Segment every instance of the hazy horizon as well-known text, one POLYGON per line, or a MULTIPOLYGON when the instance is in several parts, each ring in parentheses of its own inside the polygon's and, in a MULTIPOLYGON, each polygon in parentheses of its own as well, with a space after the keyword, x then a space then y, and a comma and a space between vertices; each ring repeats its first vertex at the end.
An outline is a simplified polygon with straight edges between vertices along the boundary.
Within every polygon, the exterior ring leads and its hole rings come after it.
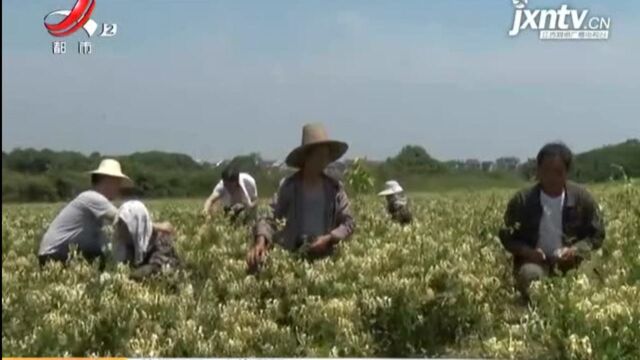
MULTIPOLYGON (((38 150, 43 150, 47 149, 58 152, 62 152, 67 151, 80 153, 89 157, 92 153, 97 152, 103 157, 112 157, 127 156, 136 153, 141 153, 158 151, 160 152, 181 154, 190 156, 194 160, 200 162, 216 163, 220 161, 231 160, 233 157, 217 159, 204 159, 198 158, 190 154, 180 152, 166 151, 159 149, 153 149, 137 151, 126 153, 104 153, 97 151, 91 151, 87 152, 73 149, 55 149, 31 147, 14 147, 13 149, 3 150, 1 151, 8 153, 14 150, 21 149, 23 150, 31 148, 38 150)), ((428 153, 437 160, 443 162, 461 160, 463 161, 476 159, 480 161, 494 161, 502 157, 516 157, 522 162, 536 157, 537 153, 533 153, 526 157, 519 157, 515 155, 505 154, 496 158, 479 158, 475 157, 457 158, 448 158, 446 159, 434 157, 426 147, 425 149, 428 153)), ((640 140, 637 138, 630 138, 615 143, 605 144, 581 151, 576 151, 572 149, 575 155, 593 150, 599 149, 604 147, 618 145, 631 140, 640 140)), ((257 153, 266 161, 284 161, 284 158, 272 158, 263 156, 259 151, 249 151, 248 153, 236 154, 236 156, 249 155, 252 153, 257 153)), ((376 158, 364 156, 360 157, 373 161, 384 161, 388 158, 397 155, 401 148, 397 152, 383 158, 376 158)), ((348 153, 338 161, 347 160, 354 160, 357 156, 351 157, 348 153)), ((420 145, 418 144, 405 144, 408 145, 420 145)))
MULTIPOLYGON (((187 154, 195 159, 212 162, 258 151, 265 159, 280 160, 300 142, 302 123, 322 120, 331 137, 348 142, 351 147, 345 158, 366 157, 378 161, 397 154, 405 144, 421 145, 438 160, 468 159, 491 160, 504 156, 515 156, 523 160, 533 157, 545 142, 562 140, 577 153, 640 137, 640 44, 638 40, 640 3, 630 1, 578 0, 570 6, 612 19, 611 39, 604 41, 540 41, 532 30, 510 39, 507 34, 512 24, 514 9, 511 1, 494 2, 390 0, 301 1, 152 1, 96 0, 94 21, 118 23, 118 34, 112 38, 91 38, 95 53, 87 56, 77 55, 77 42, 88 40, 82 30, 68 38, 68 54, 52 55, 52 37, 45 30, 42 17, 53 10, 70 8, 75 0, 28 1, 2 0, 2 150, 31 147, 117 155, 154 150, 187 154)), ((533 8, 558 7, 562 1, 541 0, 528 2, 533 8)))

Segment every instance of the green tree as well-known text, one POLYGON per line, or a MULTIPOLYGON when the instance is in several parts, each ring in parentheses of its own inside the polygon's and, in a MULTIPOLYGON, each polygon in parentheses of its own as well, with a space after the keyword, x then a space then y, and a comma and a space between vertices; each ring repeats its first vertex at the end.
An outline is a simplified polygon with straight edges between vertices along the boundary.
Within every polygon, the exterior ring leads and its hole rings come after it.
POLYGON ((229 165, 234 167, 240 171, 251 173, 257 173, 260 169, 260 165, 262 164, 263 160, 259 153, 254 152, 247 155, 241 155, 234 157, 231 161, 229 165))
POLYGON ((423 147, 415 145, 407 145, 394 157, 387 160, 389 166, 402 173, 414 173, 437 172, 444 170, 444 165, 430 156, 423 147))
POLYGON ((573 176, 580 181, 606 181, 612 177, 619 176, 621 167, 628 177, 640 177, 640 140, 636 139, 631 139, 619 144, 611 145, 579 154, 575 158, 573 176))

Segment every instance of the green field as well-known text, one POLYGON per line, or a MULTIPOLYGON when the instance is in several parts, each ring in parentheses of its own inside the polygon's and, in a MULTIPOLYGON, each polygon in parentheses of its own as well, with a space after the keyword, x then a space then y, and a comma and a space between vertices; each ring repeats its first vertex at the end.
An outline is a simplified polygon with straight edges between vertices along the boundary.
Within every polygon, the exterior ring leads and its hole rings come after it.
POLYGON ((511 189, 455 192, 412 196, 416 223, 406 228, 390 225, 379 198, 367 197, 352 199, 358 227, 354 236, 342 245, 336 258, 310 263, 277 249, 270 254, 265 270, 258 277, 246 276, 244 259, 250 231, 231 227, 224 218, 216 218, 206 225, 199 213, 203 200, 149 201, 155 220, 169 220, 178 230, 178 248, 187 268, 140 284, 127 279, 128 270, 111 264, 104 274, 77 260, 66 271, 57 265, 39 272, 35 253, 40 236, 61 205, 3 205, 2 230, 2 330, 3 356, 115 355, 136 356, 436 356, 562 359, 639 359, 640 353, 640 187, 617 184, 591 187, 602 207, 607 227, 607 239, 588 263, 565 277, 540 282, 533 290, 533 307, 519 306, 511 275, 511 265, 496 236, 511 189))

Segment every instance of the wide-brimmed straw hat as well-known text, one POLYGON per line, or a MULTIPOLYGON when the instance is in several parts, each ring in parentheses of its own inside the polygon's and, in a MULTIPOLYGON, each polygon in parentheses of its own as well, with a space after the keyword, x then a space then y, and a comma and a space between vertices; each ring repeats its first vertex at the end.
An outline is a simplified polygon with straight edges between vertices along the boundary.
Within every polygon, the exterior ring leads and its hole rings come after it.
POLYGON ((403 189, 398 182, 394 180, 390 180, 385 183, 385 189, 379 193, 377 194, 380 196, 385 196, 397 194, 403 192, 403 189))
POLYGON ((96 170, 91 171, 90 174, 95 175, 93 174, 108 176, 123 179, 122 183, 123 187, 133 187, 133 181, 126 175, 122 172, 120 163, 116 160, 112 159, 103 159, 96 170))
POLYGON ((306 155, 310 149, 319 146, 325 146, 329 148, 330 157, 330 161, 335 161, 345 154, 349 146, 344 142, 333 140, 329 138, 323 125, 318 123, 313 123, 311 124, 307 124, 303 127, 302 136, 302 141, 301 145, 290 152, 285 161, 288 166, 300 168, 304 165, 306 155))

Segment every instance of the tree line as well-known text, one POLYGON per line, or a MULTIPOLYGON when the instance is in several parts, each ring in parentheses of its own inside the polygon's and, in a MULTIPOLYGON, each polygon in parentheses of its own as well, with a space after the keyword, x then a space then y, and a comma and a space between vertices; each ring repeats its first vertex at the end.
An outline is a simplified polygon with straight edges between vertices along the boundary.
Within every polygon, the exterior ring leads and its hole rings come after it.
MULTIPOLYGON (((132 190, 133 194, 150 198, 177 197, 205 197, 211 192, 225 166, 231 164, 241 171, 249 172, 256 179, 260 194, 269 195, 274 192, 281 178, 290 174, 293 170, 264 161, 258 153, 238 156, 218 165, 205 162, 199 162, 184 154, 151 151, 113 157, 120 161, 125 172, 134 180, 136 187, 132 190)), ((495 164, 505 163, 492 170, 487 163, 454 161, 442 162, 432 158, 422 146, 406 145, 398 154, 383 161, 359 161, 357 172, 350 172, 358 177, 369 176, 372 189, 390 178, 399 180, 409 191, 437 191, 453 187, 504 186, 518 186, 535 175, 535 161, 530 159, 522 163, 511 157, 500 158, 495 164)), ((87 171, 95 168, 106 155, 95 152, 87 155, 78 152, 66 151, 39 150, 28 148, 2 152, 2 202, 64 201, 71 198, 81 191, 89 187, 90 180, 87 171)), ((595 182, 626 177, 640 177, 640 140, 632 139, 620 144, 603 147, 577 155, 572 177, 581 182, 595 182)), ((329 170, 333 176, 342 177, 353 161, 334 164, 329 170)))

